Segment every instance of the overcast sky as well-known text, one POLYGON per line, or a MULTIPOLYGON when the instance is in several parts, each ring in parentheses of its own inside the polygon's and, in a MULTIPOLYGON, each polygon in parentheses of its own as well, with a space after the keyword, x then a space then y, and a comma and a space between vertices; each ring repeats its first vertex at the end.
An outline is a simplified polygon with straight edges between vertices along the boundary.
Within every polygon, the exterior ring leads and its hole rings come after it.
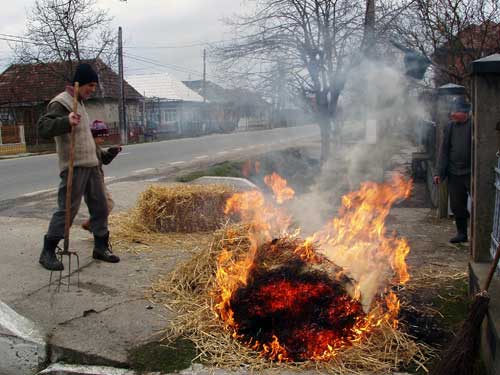
MULTIPOLYGON (((125 53, 124 62, 126 75, 157 72, 168 72, 180 79, 201 79, 202 67, 203 44, 232 38, 230 31, 221 19, 249 10, 250 6, 248 0, 129 0, 125 2, 117 0, 97 0, 98 6, 109 10, 114 19, 113 24, 116 28, 121 25, 123 29, 125 53), (157 65, 133 60, 138 57, 156 61, 157 65)), ((0 0, 2 11, 0 15, 0 34, 25 35, 26 10, 32 6, 34 0, 0 0)), ((7 41, 0 40, 0 67, 2 71, 7 67, 13 57, 7 41)), ((208 65, 208 71, 210 79, 211 67, 208 65)))

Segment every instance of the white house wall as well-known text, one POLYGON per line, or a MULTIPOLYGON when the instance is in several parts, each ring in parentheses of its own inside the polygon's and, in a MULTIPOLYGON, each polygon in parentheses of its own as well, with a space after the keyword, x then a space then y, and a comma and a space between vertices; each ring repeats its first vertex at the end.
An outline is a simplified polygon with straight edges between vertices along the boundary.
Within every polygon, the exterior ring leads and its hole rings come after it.
POLYGON ((89 102, 85 105, 90 118, 90 121, 99 120, 103 121, 108 124, 114 123, 118 123, 119 119, 118 102, 113 102, 89 102))
MULTIPOLYGON (((119 124, 119 108, 118 101, 108 101, 104 102, 90 102, 85 105, 91 121, 100 120, 111 126, 119 124)), ((141 105, 138 101, 137 103, 127 103, 126 108, 127 118, 129 125, 140 125, 142 121, 141 105)))

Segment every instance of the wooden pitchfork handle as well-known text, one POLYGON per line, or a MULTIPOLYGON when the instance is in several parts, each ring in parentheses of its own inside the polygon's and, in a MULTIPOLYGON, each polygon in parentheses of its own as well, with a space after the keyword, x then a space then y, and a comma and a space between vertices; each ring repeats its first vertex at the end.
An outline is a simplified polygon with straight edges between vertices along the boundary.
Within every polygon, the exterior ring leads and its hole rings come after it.
MULTIPOLYGON (((65 222, 64 239, 64 243, 63 254, 69 254, 69 238, 71 223, 71 200, 73 179, 74 165, 75 139, 75 126, 70 124, 71 129, 70 138, 70 147, 69 160, 67 180, 66 199, 65 206, 65 222)), ((73 105, 72 112, 76 114, 78 110, 78 99, 79 83, 75 81, 74 85, 73 100, 73 105)))

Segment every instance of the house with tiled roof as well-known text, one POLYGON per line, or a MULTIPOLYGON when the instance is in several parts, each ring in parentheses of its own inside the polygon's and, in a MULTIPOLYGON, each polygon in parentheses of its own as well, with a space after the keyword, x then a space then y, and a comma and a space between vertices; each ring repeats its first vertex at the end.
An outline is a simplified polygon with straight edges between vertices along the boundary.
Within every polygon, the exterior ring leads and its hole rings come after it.
MULTIPOLYGON (((25 64, 14 64, 8 67, 0 76, 0 124, 12 123, 24 125, 24 131, 27 145, 29 150, 35 150, 53 147, 53 141, 39 138, 36 128, 36 123, 38 119, 45 111, 50 100, 64 89, 70 80, 76 63, 55 62, 53 63, 25 64)), ((85 105, 91 119, 104 121, 110 129, 111 134, 119 134, 119 105, 120 82, 118 74, 101 60, 87 61, 94 67, 99 77, 99 84, 97 90, 85 105)), ((142 104, 143 96, 133 87, 125 81, 125 94, 128 124, 130 129, 142 122, 140 111, 142 104)))
POLYGON ((433 56, 435 63, 443 69, 436 70, 434 80, 435 86, 439 87, 450 82, 468 87, 469 83, 468 74, 468 68, 472 61, 500 52, 500 24, 492 21, 486 21, 480 24, 473 24, 466 27, 437 48, 433 56))
POLYGON ((166 138, 181 136, 188 136, 204 134, 209 132, 209 122, 206 115, 207 104, 201 95, 187 87, 184 83, 167 73, 154 73, 152 74, 140 74, 127 76, 127 81, 137 89, 145 97, 145 109, 146 127, 148 132, 154 132, 155 136, 166 138))
POLYGON ((182 81, 185 85, 202 96, 209 103, 210 117, 216 122, 215 126, 221 131, 231 131, 238 127, 243 128, 248 128, 250 123, 253 128, 265 128, 271 126, 270 119, 270 104, 264 100, 261 96, 254 92, 241 88, 227 89, 210 81, 203 82, 203 80, 192 80, 190 81, 182 81))

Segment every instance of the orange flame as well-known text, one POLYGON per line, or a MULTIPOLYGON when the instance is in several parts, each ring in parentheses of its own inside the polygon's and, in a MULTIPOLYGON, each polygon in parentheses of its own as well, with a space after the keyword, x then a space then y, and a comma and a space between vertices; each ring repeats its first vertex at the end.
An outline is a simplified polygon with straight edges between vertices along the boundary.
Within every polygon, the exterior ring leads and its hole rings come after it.
POLYGON ((265 176, 264 181, 272 190, 275 196, 276 200, 278 204, 282 204, 284 202, 293 198, 295 193, 294 190, 287 186, 287 181, 277 174, 274 171, 272 175, 265 176))
MULTIPOLYGON (((360 301, 367 315, 361 317, 356 321, 349 338, 350 343, 357 343, 370 332, 379 327, 385 322, 396 326, 399 309, 399 299, 390 289, 391 284, 403 284, 410 279, 405 260, 410 248, 406 240, 386 233, 385 221, 393 204, 409 196, 413 183, 395 175, 390 183, 380 184, 369 182, 363 183, 359 190, 345 195, 342 199, 342 206, 337 217, 332 220, 322 229, 305 240, 295 251, 306 262, 316 262, 320 254, 344 269, 355 282, 351 297, 360 301)), ((250 224, 251 248, 245 256, 239 256, 227 250, 222 251, 218 259, 217 282, 217 301, 215 311, 235 338, 244 339, 237 333, 239 325, 235 322, 231 303, 231 299, 236 290, 246 285, 249 273, 253 266, 259 246, 273 238, 288 236, 293 237, 298 235, 298 231, 292 234, 288 233, 291 222, 291 217, 271 203, 265 201, 263 194, 259 190, 235 194, 226 202, 226 214, 237 213, 245 223, 250 224)), ((307 349, 313 360, 328 360, 335 356, 347 343, 323 332, 312 332, 316 342, 320 341, 325 344, 307 349)), ((272 342, 262 343, 255 341, 246 343, 252 348, 259 351, 268 358, 281 361, 290 360, 287 351, 280 343, 278 337, 274 336, 272 342)), ((280 176, 274 173, 264 179, 272 189, 279 205, 294 196, 294 192, 280 176)), ((276 308, 280 308, 290 302, 286 299, 274 301, 276 308)), ((319 293, 322 291, 309 291, 308 293, 319 293)))
POLYGON ((364 307, 368 309, 375 295, 386 282, 387 278, 393 274, 393 282, 404 284, 409 280, 409 276, 405 260, 410 249, 406 240, 390 236, 386 236, 385 221, 393 204, 399 200, 406 198, 411 194, 412 181, 406 181, 400 176, 396 175, 390 184, 363 183, 359 191, 350 193, 343 197, 339 216, 326 225, 323 229, 307 239, 318 247, 321 253, 328 257, 334 263, 349 270, 352 276, 358 281, 362 294, 364 307))

